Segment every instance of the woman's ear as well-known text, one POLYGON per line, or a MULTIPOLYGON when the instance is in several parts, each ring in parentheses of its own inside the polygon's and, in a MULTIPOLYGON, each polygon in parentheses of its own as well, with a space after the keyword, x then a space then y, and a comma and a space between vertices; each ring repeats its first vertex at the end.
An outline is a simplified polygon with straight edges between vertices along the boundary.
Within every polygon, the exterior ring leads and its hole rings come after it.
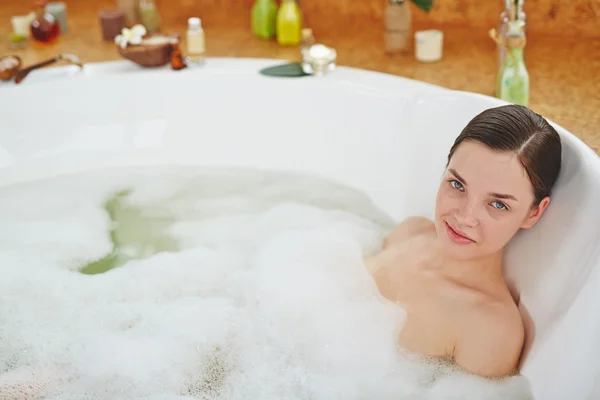
POLYGON ((550 201, 550 197, 546 197, 535 207, 531 210, 528 216, 525 220, 521 226, 521 228, 526 229, 530 228, 535 225, 536 222, 540 219, 547 207, 550 201))

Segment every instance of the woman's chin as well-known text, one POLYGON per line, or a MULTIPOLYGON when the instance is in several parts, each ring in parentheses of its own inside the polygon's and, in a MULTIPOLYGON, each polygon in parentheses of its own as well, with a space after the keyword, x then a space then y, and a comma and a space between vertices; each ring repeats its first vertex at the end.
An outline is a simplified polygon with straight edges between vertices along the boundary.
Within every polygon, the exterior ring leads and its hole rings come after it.
POLYGON ((478 258, 480 258, 480 251, 476 248, 477 244, 473 243, 467 245, 463 244, 457 244, 447 238, 443 238, 441 241, 441 247, 444 254, 448 257, 455 260, 466 261, 478 258))

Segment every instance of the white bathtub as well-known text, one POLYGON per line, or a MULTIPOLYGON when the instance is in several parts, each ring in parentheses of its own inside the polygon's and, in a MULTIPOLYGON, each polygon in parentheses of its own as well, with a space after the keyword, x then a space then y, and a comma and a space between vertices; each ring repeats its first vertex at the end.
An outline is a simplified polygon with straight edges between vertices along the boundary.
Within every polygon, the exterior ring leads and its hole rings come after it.
MULTIPOLYGON (((503 103, 487 96, 454 91, 385 74, 342 68, 323 78, 277 79, 258 75, 259 68, 279 62, 274 60, 211 59, 205 68, 193 70, 141 70, 127 62, 88 64, 82 73, 70 66, 33 72, 22 85, 0 84, 0 186, 110 165, 154 165, 161 164, 246 166, 301 171, 325 176, 367 192, 381 208, 398 220, 413 213, 432 217, 436 190, 450 145, 465 124, 480 111, 503 103)), ((530 379, 536 399, 600 399, 600 212, 596 203, 600 197, 600 158, 572 134, 555 125, 564 140, 564 165, 551 206, 537 227, 520 235, 508 249, 506 276, 520 294, 522 309, 530 316, 522 373, 530 379)))

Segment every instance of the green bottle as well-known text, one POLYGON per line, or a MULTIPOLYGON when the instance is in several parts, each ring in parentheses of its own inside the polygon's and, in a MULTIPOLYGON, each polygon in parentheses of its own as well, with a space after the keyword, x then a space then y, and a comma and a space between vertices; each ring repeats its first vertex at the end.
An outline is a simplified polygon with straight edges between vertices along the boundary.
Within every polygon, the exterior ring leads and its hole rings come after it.
POLYGON ((276 32, 276 22, 278 7, 275 0, 256 0, 252 8, 251 15, 251 25, 253 34, 264 39, 269 39, 275 36, 276 32))
POLYGON ((282 0, 280 8, 278 12, 276 23, 277 23, 277 40, 280 45, 296 45, 300 44, 302 37, 302 15, 298 3, 294 0, 282 0))
POLYGON ((506 40, 507 49, 507 53, 497 78, 497 97, 508 102, 524 106, 528 106, 529 100, 529 75, 524 62, 524 49, 525 45, 524 22, 519 20, 509 22, 509 29, 506 40))

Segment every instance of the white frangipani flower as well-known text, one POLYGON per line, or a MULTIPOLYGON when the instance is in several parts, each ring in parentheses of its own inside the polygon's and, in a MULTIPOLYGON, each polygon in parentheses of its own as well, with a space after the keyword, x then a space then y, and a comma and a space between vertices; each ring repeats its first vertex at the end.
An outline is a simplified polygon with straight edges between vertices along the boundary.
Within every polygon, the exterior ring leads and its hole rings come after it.
POLYGON ((115 37, 115 43, 124 49, 129 44, 137 45, 142 43, 143 37, 147 33, 146 29, 143 25, 137 24, 130 29, 126 28, 123 28, 121 34, 115 37))

